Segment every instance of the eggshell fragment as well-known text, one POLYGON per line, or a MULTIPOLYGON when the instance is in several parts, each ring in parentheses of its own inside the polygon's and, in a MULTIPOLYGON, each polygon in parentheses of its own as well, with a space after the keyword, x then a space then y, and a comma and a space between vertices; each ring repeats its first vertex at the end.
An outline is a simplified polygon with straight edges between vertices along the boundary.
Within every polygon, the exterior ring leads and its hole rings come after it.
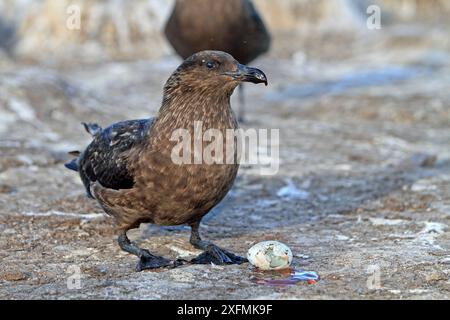
POLYGON ((262 270, 276 270, 288 268, 291 264, 293 256, 290 248, 284 244, 280 242, 276 241, 264 241, 254 245, 248 250, 247 254, 247 258, 251 264, 258 268, 262 270))

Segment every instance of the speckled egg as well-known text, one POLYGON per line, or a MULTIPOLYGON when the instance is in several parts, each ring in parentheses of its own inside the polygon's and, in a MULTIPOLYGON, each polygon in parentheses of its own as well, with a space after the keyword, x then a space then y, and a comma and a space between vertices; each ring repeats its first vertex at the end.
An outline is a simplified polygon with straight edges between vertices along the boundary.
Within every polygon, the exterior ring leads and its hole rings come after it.
POLYGON ((276 270, 288 268, 291 264, 293 256, 290 248, 284 244, 280 242, 276 241, 264 241, 254 245, 248 250, 247 254, 247 258, 251 264, 258 268, 262 270, 276 270))

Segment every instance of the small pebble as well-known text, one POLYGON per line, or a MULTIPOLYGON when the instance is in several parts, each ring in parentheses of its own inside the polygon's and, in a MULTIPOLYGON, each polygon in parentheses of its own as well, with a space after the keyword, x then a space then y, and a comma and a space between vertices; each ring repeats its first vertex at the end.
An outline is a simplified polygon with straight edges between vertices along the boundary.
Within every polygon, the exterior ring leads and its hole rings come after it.
POLYGON ((433 272, 426 274, 425 279, 427 282, 431 282, 444 280, 448 280, 449 278, 445 273, 436 271, 433 271, 433 272))
POLYGON ((18 281, 25 280, 29 277, 28 276, 26 273, 18 271, 13 271, 9 272, 6 272, 0 275, 0 279, 2 279, 8 281, 18 281))

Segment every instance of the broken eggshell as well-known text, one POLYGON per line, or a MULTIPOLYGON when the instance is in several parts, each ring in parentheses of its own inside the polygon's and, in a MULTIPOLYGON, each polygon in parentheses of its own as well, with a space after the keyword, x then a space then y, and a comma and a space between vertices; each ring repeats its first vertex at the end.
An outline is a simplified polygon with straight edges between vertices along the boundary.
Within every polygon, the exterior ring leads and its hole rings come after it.
POLYGON ((290 248, 284 244, 280 242, 276 241, 264 241, 254 245, 248 250, 247 254, 247 258, 251 264, 258 268, 262 270, 276 270, 288 268, 291 264, 293 256, 290 248))

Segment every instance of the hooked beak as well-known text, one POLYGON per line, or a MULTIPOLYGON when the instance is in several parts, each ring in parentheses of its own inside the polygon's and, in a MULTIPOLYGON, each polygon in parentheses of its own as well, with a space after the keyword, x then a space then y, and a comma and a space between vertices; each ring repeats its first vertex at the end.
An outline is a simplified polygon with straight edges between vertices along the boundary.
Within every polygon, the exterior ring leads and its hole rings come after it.
POLYGON ((240 64, 238 64, 238 66, 237 70, 238 71, 225 73, 225 74, 230 76, 234 78, 236 80, 244 82, 249 82, 257 84, 260 83, 264 83, 267 87, 267 83, 268 84, 266 75, 260 70, 256 68, 250 67, 240 64))

